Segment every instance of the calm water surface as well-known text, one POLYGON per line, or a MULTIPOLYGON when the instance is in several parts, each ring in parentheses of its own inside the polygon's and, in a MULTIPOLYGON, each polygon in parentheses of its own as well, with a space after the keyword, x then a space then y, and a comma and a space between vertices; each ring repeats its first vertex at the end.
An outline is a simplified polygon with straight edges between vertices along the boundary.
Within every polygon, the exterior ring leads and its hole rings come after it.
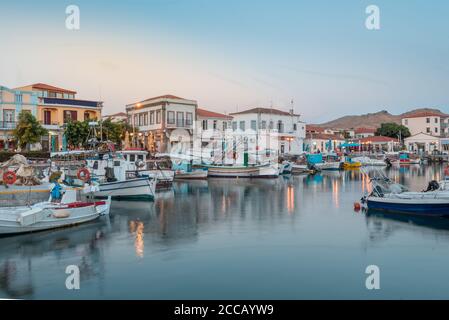
MULTIPOLYGON (((437 219, 420 219, 391 215, 386 216, 353 212, 353 205, 369 187, 367 179, 359 171, 346 171, 268 180, 230 180, 218 179, 185 183, 176 183, 173 191, 161 193, 155 202, 114 202, 110 217, 104 217, 95 222, 67 229, 0 239, 0 297, 38 299, 302 299, 316 298, 321 299, 449 298, 449 221, 437 219), (379 265, 381 272, 381 291, 368 291, 365 287, 365 268, 372 264, 379 265), (68 291, 65 286, 65 268, 69 265, 79 265, 81 272, 81 291, 68 291)), ((430 180, 440 178, 443 170, 438 165, 385 170, 389 176, 415 190, 422 190, 430 180)))

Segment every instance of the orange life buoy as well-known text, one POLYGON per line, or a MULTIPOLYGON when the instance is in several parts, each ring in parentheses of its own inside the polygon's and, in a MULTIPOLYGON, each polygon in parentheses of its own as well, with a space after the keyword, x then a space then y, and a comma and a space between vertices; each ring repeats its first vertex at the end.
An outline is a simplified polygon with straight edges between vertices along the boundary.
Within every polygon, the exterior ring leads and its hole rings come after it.
POLYGON ((4 183, 11 185, 15 183, 17 179, 17 177, 15 173, 11 171, 6 171, 3 175, 3 179, 4 183))
POLYGON ((89 170, 85 168, 80 168, 82 169, 78 170, 77 175, 78 179, 83 180, 81 181, 86 181, 90 180, 90 174, 89 170))

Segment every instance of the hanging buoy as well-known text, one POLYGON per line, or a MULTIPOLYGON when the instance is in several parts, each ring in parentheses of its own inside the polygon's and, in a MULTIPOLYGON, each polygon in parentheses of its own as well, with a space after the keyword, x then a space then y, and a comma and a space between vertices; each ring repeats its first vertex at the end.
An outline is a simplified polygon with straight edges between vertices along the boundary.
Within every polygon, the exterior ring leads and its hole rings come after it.
POLYGON ((357 212, 361 210, 361 204, 359 202, 355 202, 354 205, 354 210, 357 212))
POLYGON ((90 180, 90 173, 88 169, 86 168, 82 168, 78 170, 77 175, 78 179, 79 179, 85 182, 89 180, 90 180))
POLYGON ((10 171, 6 171, 3 175, 3 180, 5 184, 11 185, 15 183, 17 179, 15 172, 10 171))

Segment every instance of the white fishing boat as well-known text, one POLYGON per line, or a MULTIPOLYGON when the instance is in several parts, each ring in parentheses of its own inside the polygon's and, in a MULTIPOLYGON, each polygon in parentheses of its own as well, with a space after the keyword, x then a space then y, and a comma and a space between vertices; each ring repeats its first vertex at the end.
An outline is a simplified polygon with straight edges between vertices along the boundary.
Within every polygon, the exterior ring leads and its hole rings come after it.
POLYGON ((253 178, 259 176, 259 170, 261 166, 233 166, 231 165, 227 166, 223 165, 219 166, 209 165, 205 166, 208 170, 208 177, 231 178, 253 178))
MULTIPOLYGON (((92 180, 99 183, 99 191, 95 192, 93 196, 101 198, 110 196, 115 199, 145 199, 154 200, 157 180, 146 174, 146 170, 130 170, 129 160, 124 157, 116 157, 105 154, 95 158, 87 159, 87 165, 88 175, 90 175, 92 180)), ((79 178, 80 173, 76 174, 79 178)))
POLYGON ((133 200, 133 199, 138 200, 154 200, 156 189, 156 183, 153 178, 145 177, 139 178, 132 178, 125 180, 121 181, 111 182, 104 181, 99 183, 99 191, 95 192, 94 195, 97 198, 104 198, 111 197, 118 200, 122 199, 133 200))
POLYGON ((115 155, 124 159, 127 171, 138 172, 143 175, 147 175, 153 178, 157 181, 156 189, 162 189, 171 187, 174 179, 174 174, 168 161, 161 156, 156 159, 148 159, 148 152, 137 148, 134 149, 126 149, 121 151, 117 151, 115 155))
POLYGON ((51 190, 51 195, 48 201, 39 203, 30 206, 22 205, 24 206, 6 207, 0 208, 0 235, 8 235, 39 231, 58 228, 71 226, 91 221, 96 219, 103 215, 109 214, 111 199, 105 201, 89 202, 77 201, 77 194, 78 190, 67 188, 56 192, 61 192, 59 197, 55 197, 55 190, 51 190))

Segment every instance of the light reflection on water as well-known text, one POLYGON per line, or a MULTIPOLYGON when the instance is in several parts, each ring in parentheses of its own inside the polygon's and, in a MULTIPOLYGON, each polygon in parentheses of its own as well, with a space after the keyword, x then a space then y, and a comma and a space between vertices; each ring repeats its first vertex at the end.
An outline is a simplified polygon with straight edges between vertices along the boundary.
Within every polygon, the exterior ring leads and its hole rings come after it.
MULTIPOLYGON (((312 176, 283 177, 271 180, 241 180, 214 179, 175 184, 174 190, 160 194, 155 202, 114 202, 110 217, 73 228, 0 239, 0 297, 17 298, 95 299, 100 298, 172 299, 251 299, 352 298, 447 298, 449 294, 446 283, 447 249, 449 242, 449 222, 445 220, 417 218, 372 212, 368 215, 353 212, 353 203, 359 200, 362 194, 370 190, 369 180, 358 171, 324 173, 312 176), (365 290, 365 267, 370 264, 377 264, 381 268, 382 290, 375 292, 365 290), (79 265, 81 273, 81 291, 69 291, 65 289, 65 267, 72 264, 79 265)), ((385 171, 390 177, 414 190, 423 190, 429 181, 441 177, 441 166, 411 166, 385 171)))

